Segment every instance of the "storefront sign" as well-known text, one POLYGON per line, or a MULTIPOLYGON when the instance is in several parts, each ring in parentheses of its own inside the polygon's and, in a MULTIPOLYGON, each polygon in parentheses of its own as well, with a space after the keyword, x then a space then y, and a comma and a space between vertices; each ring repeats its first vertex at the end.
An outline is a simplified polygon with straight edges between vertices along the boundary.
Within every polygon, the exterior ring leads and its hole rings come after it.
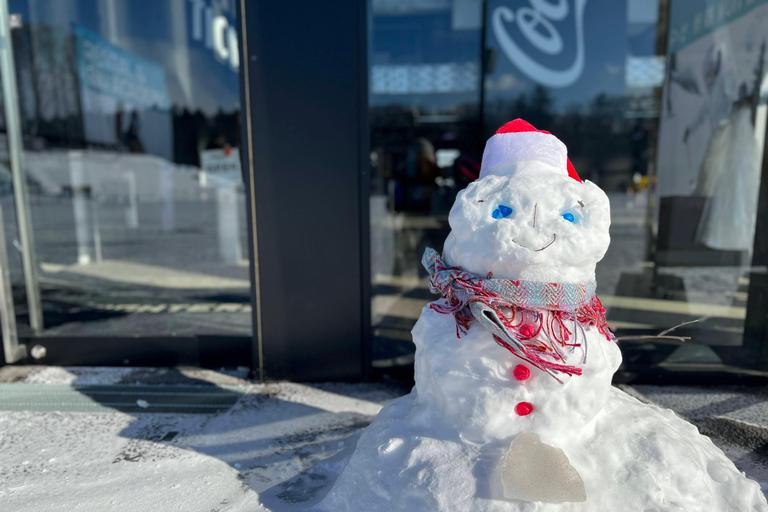
POLYGON ((240 160, 240 156, 238 148, 227 147, 227 148, 208 149, 200 152, 201 169, 205 174, 206 180, 229 182, 237 184, 242 183, 242 178, 240 160))
POLYGON ((574 0, 571 6, 568 0, 560 0, 554 4, 544 0, 529 0, 529 5, 513 9, 505 5, 497 6, 491 14, 493 33, 504 54, 520 71, 539 84, 554 87, 565 87, 573 84, 582 75, 585 58, 583 13, 587 0, 574 0), (510 30, 514 30, 537 51, 550 56, 558 56, 567 47, 576 46, 576 54, 572 62, 564 69, 554 69, 544 64, 521 48, 511 35, 510 30), (572 23, 575 23, 576 38, 566 46, 556 23, 563 22, 569 17, 570 10, 573 9, 572 23))
POLYGON ((217 0, 212 2, 204 0, 189 0, 191 7, 191 35, 193 40, 203 42, 207 48, 212 49, 217 61, 228 63, 231 69, 235 71, 239 70, 239 53, 237 37, 237 31, 234 18, 234 9, 231 0, 217 0), (228 12, 232 15, 231 19, 224 14, 228 12))

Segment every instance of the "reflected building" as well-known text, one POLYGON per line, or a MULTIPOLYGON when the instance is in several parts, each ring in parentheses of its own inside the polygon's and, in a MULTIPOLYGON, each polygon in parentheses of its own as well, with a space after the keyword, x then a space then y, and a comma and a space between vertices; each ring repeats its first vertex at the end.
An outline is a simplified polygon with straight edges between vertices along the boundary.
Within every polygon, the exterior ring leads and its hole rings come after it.
POLYGON ((240 118, 239 54, 234 1, 158 2, 103 0, 51 3, 32 0, 9 1, 27 186, 41 301, 37 306, 27 300, 21 262, 18 256, 18 239, 10 174, 2 175, 4 195, 2 203, 20 336, 95 340, 105 337, 139 336, 146 338, 216 336, 242 337, 248 350, 252 333, 243 180, 239 162, 240 118), (43 330, 33 329, 29 318, 35 308, 42 317, 43 330), (202 165, 206 157, 228 163, 230 169, 202 165))

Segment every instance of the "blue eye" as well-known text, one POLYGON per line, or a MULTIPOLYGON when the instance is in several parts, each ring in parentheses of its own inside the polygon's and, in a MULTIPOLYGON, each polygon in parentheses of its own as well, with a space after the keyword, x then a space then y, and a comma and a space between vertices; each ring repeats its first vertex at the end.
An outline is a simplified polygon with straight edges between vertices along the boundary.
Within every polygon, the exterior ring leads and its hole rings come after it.
POLYGON ((569 212, 567 212, 562 214, 562 217, 569 222, 573 223, 574 221, 575 223, 575 218, 573 214, 569 212))
POLYGON ((498 208, 493 211, 492 216, 495 219, 499 219, 508 217, 512 214, 513 210, 512 208, 503 205, 499 205, 498 208))

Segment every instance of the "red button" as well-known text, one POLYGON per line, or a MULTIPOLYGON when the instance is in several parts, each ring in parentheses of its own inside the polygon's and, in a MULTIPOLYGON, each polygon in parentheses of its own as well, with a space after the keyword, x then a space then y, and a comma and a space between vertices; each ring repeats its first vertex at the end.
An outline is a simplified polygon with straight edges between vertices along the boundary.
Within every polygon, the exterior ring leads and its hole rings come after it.
POLYGON ((521 402, 516 405, 515 410, 517 414, 521 416, 525 416, 531 413, 534 408, 532 404, 528 402, 521 402))
POLYGON ((514 367, 513 371, 513 375, 515 379, 522 381, 527 380, 530 376, 530 371, 525 365, 519 364, 514 367))
POLYGON ((535 332, 535 328, 533 325, 529 324, 524 324, 526 325, 521 326, 519 330, 520 334, 523 336, 528 337, 532 336, 535 332))

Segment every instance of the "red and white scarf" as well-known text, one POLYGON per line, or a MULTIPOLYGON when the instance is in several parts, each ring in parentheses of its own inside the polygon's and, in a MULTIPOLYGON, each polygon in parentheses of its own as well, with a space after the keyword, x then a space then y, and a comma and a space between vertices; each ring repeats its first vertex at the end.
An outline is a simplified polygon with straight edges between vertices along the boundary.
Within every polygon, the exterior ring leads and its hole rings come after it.
POLYGON ((480 278, 458 267, 448 267, 434 249, 427 249, 421 262, 430 274, 430 290, 441 295, 446 302, 435 302, 429 306, 438 313, 455 315, 458 337, 467 332, 472 321, 476 320, 492 334, 496 342, 519 358, 544 371, 560 382, 559 374, 582 375, 581 367, 566 364, 566 352, 581 348, 583 352, 582 364, 586 364, 587 352, 587 338, 584 327, 593 326, 610 341, 615 340, 605 320, 605 310, 595 292, 595 282, 579 284, 545 283, 530 281, 493 279, 491 273, 485 278, 480 278))

